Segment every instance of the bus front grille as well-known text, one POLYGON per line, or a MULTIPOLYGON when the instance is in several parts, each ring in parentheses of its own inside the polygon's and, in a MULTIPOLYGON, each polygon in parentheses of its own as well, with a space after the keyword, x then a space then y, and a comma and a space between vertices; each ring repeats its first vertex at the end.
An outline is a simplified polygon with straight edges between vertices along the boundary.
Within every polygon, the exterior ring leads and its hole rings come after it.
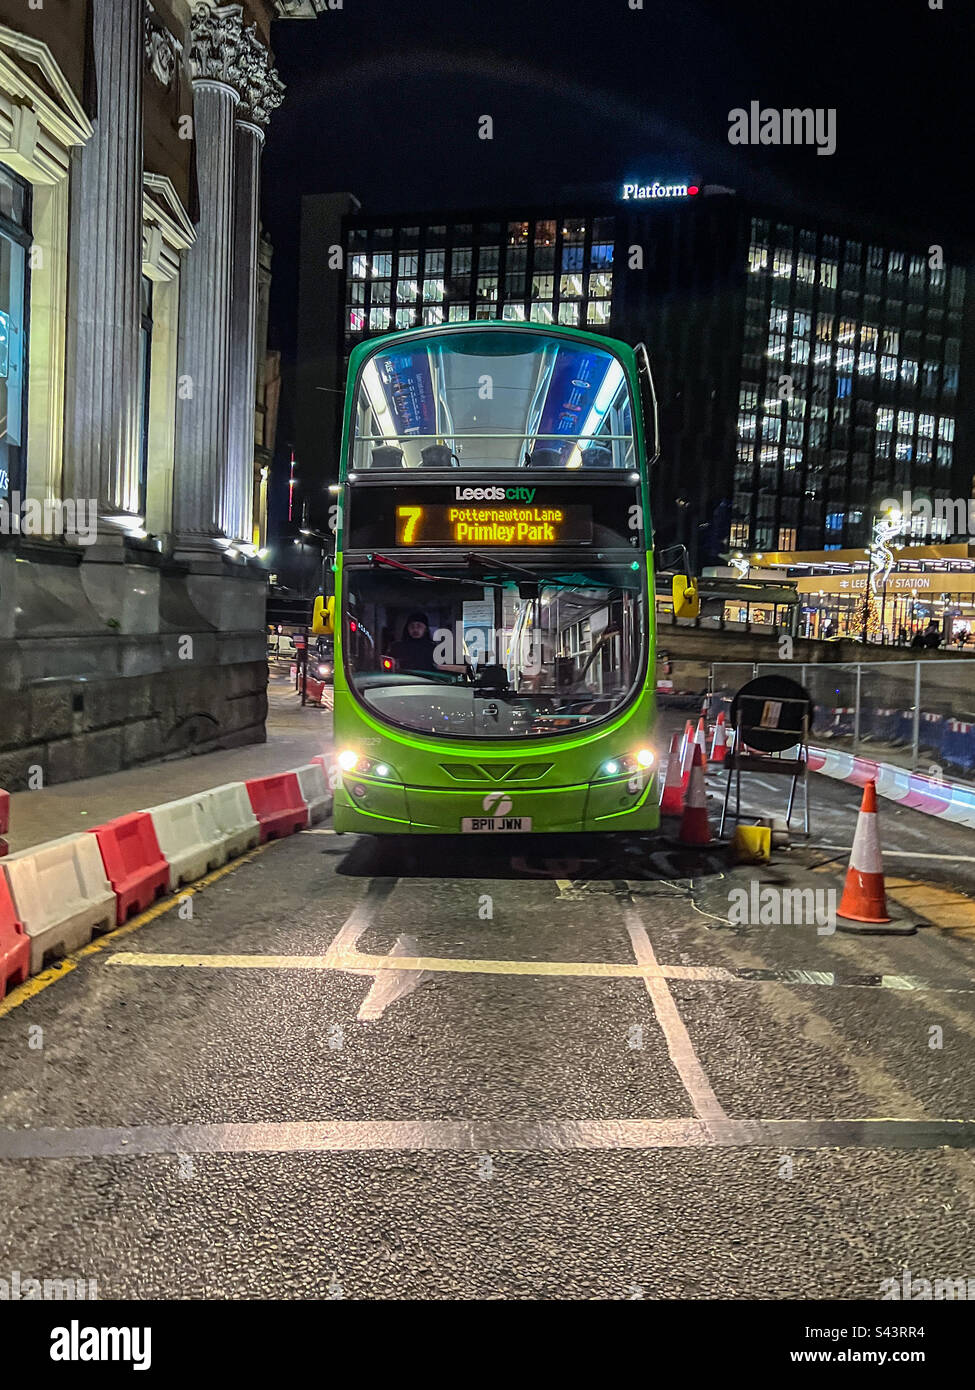
POLYGON ((551 771, 553 765, 549 763, 534 763, 519 765, 512 763, 497 763, 484 765, 464 764, 442 764, 441 769, 455 781, 482 783, 485 779, 493 781, 520 782, 539 781, 551 771))

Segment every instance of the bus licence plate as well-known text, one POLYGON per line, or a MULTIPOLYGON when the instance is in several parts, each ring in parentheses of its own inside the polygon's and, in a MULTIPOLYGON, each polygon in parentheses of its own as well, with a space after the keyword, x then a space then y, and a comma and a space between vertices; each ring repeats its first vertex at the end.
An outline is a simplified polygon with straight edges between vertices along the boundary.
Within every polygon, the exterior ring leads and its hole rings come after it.
POLYGON ((472 817, 462 818, 461 832, 472 833, 510 833, 529 832, 532 828, 532 817, 472 817))

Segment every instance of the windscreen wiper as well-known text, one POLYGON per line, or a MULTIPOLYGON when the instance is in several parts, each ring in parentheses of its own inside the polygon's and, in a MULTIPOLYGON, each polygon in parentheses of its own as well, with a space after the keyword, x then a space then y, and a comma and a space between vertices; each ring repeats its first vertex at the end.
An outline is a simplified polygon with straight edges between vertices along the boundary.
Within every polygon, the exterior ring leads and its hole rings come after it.
MULTIPOLYGON (((465 558, 471 567, 481 566, 488 570, 500 571, 508 574, 517 581, 520 597, 524 599, 538 598, 542 588, 578 589, 579 583, 578 578, 568 579, 557 576, 547 576, 504 559, 500 559, 475 552, 468 552, 465 558)), ((477 581, 482 583, 491 584, 492 580, 484 578, 477 581)))
MULTIPOLYGON (((523 599, 538 599, 543 580, 536 572, 506 560, 499 560, 492 556, 486 556, 477 552, 468 552, 465 557, 469 567, 473 569, 480 567, 488 571, 499 570, 513 576, 518 582, 519 596, 523 599)), ((491 582, 482 578, 478 582, 491 582)))
MULTIPOLYGON (((439 574, 404 564, 389 557, 376 553, 371 553, 366 557, 373 566, 384 566, 406 573, 429 583, 445 583, 483 589, 485 583, 492 587, 491 581, 477 581, 457 575, 447 575, 439 574)), ((502 588, 503 584, 495 582, 492 586, 502 588)))

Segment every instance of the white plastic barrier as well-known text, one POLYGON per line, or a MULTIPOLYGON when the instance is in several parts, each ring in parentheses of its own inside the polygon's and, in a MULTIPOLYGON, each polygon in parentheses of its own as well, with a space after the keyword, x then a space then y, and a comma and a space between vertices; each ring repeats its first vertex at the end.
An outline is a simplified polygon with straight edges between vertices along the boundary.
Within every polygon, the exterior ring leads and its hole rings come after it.
POLYGON ((169 891, 176 891, 180 884, 193 881, 225 863, 229 857, 225 838, 213 815, 206 791, 196 795, 148 808, 162 853, 170 866, 169 891))
POLYGON ((952 784, 950 788, 950 802, 948 808, 941 813, 945 818, 970 828, 975 828, 975 792, 966 787, 952 784))
POLYGON ((6 857, 0 862, 9 884, 19 918, 30 938, 30 970, 33 975, 43 968, 45 957, 64 956, 86 944, 95 930, 109 930, 116 925, 116 896, 106 876, 96 836, 86 833, 78 833, 50 841, 6 857))
POLYGON ((878 794, 890 800, 907 805, 919 811, 975 829, 975 788, 945 780, 936 781, 896 765, 862 759, 842 750, 810 747, 813 770, 837 779, 862 785, 864 773, 873 768, 878 794))
POLYGON ((910 775, 908 771, 893 765, 880 763, 878 767, 878 772, 876 784, 878 794, 887 799, 900 802, 908 794, 910 783, 910 775))
POLYGON ((330 812, 332 805, 332 794, 327 785, 323 768, 320 763, 314 762, 295 768, 302 797, 309 808, 309 826, 325 818, 330 812))
POLYGON ((245 785, 242 781, 223 785, 212 790, 207 794, 211 813, 216 824, 223 837, 228 856, 234 857, 260 844, 260 825, 251 805, 245 785))

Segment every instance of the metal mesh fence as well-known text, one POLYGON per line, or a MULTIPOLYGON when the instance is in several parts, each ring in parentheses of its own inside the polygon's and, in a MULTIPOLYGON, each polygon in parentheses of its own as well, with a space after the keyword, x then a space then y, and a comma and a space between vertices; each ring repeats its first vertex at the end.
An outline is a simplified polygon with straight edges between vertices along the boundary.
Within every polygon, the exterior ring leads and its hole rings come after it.
POLYGON ((815 704, 811 736, 814 743, 829 744, 877 760, 896 764, 933 776, 975 781, 975 668, 966 661, 904 661, 876 663, 822 664, 780 663, 713 663, 711 669, 711 710, 714 715, 721 708, 727 709, 736 690, 755 676, 772 673, 788 676, 804 686, 815 704))

